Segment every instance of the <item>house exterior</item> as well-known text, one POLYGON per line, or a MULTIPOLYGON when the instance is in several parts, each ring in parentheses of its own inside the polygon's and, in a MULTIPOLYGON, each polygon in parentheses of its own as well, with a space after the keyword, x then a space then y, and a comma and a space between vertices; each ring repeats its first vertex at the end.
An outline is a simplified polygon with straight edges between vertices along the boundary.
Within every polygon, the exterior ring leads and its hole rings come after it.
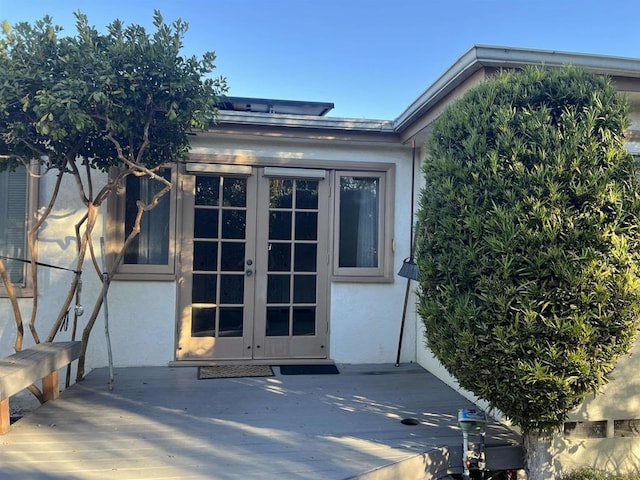
MULTIPOLYGON (((400 335, 407 282, 396 275, 404 259, 411 255, 413 212, 421 183, 420 162, 431 123, 448 103, 499 69, 538 65, 553 67, 570 64, 611 76, 619 90, 627 94, 633 106, 632 124, 628 133, 630 151, 640 154, 640 60, 476 45, 470 49, 394 120, 346 119, 326 116, 332 104, 231 97, 223 104, 216 127, 192 136, 190 158, 162 172, 176 186, 146 218, 139 237, 114 275, 108 297, 111 344, 115 366, 194 365, 213 364, 394 363, 401 343, 400 362, 416 362, 458 390, 457 384, 426 349, 412 291, 401 340, 400 335)), ((576 408, 555 445, 560 468, 589 465, 610 471, 637 473, 640 457, 640 378, 635 373, 640 344, 619 363, 604 394, 576 408)), ((14 171, 0 174, 0 232, 6 256, 25 258, 24 223, 49 198, 55 182, 52 173, 35 179, 14 171)), ((70 179, 60 189, 60 201, 38 240, 40 261, 70 268, 75 256, 75 243, 70 234, 84 212, 70 179)), ((154 193, 154 182, 132 177, 102 213, 94 238, 105 237, 105 263, 112 262, 131 223, 131 199, 148 197, 154 193)), ((72 271, 40 268, 38 321, 45 335, 72 281, 72 271)), ((0 355, 11 354, 15 329, 9 300, 0 297, 0 355)), ((30 311, 32 291, 23 265, 12 260, 8 264, 26 319, 30 311)), ((107 346, 99 325, 92 332, 86 367, 91 368, 107 365, 107 346)), ((99 280, 87 263, 83 277, 82 298, 94 299, 99 291, 99 280)), ((71 327, 56 338, 71 338, 71 327)))

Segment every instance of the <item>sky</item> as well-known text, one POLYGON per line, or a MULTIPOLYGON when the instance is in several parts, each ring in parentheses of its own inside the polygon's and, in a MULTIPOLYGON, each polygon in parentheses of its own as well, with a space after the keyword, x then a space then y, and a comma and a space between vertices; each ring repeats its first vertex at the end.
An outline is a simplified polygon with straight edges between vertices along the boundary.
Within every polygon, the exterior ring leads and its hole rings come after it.
POLYGON ((100 30, 116 18, 152 29, 153 9, 159 9, 167 23, 180 18, 190 23, 184 42, 184 55, 200 55, 206 51, 215 51, 217 56, 215 76, 226 77, 231 96, 327 102, 336 104, 328 116, 392 120, 397 117, 425 90, 473 45, 493 45, 640 58, 640 2, 634 0, 228 0, 0 0, 0 21, 7 20, 11 25, 22 21, 33 22, 47 14, 71 36, 75 33, 73 11, 86 13, 90 23, 100 30))

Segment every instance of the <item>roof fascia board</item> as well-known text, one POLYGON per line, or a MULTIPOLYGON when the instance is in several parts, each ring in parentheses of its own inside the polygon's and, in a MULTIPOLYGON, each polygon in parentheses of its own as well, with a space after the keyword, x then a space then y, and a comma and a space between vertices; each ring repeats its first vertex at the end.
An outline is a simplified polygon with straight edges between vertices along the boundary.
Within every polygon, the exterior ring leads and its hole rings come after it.
POLYGON ((359 131, 366 132, 395 133, 392 122, 387 120, 353 119, 334 117, 326 117, 299 115, 283 114, 273 114, 254 112, 243 112, 219 111, 216 121, 217 125, 243 125, 260 127, 265 126, 273 127, 306 128, 328 130, 359 131))
POLYGON ((532 49, 475 45, 464 54, 443 74, 416 99, 394 122, 396 131, 401 132, 405 130, 449 93, 480 69, 488 67, 499 68, 518 68, 530 65, 543 65, 553 67, 558 67, 569 64, 575 65, 590 71, 611 76, 640 77, 640 60, 622 57, 616 57, 532 49))

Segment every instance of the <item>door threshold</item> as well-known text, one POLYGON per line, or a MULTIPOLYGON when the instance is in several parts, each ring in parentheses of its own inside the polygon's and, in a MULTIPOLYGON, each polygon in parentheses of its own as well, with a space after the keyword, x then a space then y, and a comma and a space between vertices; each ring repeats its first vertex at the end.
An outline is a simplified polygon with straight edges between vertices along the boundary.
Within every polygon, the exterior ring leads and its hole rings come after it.
POLYGON ((332 365, 336 364, 333 360, 324 358, 320 359, 305 358, 301 359, 292 359, 258 359, 254 360, 250 359, 211 360, 175 360, 168 363, 168 367, 196 367, 207 366, 230 365, 268 365, 272 366, 287 365, 332 365))

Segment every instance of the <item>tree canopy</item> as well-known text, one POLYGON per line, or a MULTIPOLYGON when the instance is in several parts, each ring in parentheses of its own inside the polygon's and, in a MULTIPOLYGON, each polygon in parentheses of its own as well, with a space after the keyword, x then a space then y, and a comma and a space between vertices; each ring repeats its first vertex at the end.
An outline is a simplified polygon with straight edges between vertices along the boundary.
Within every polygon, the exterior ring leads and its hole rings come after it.
POLYGON ((188 145, 187 132, 194 127, 202 127, 212 120, 218 94, 225 90, 224 79, 204 78, 214 70, 215 53, 207 52, 201 58, 181 56, 182 40, 188 26, 181 19, 167 25, 157 10, 154 15, 154 33, 148 33, 139 25, 125 26, 119 19, 112 22, 103 34, 90 25, 85 15, 76 12, 76 36, 62 36, 62 30, 47 16, 33 24, 20 23, 12 27, 5 22, 0 45, 0 153, 6 161, 0 163, 0 168, 35 158, 41 160, 49 168, 68 169, 70 161, 79 155, 88 166, 104 171, 125 159, 150 168, 185 155, 188 145))
MULTIPOLYGON (((80 288, 79 278, 88 251, 103 286, 82 334, 83 350, 78 363, 78 379, 83 378, 85 354, 90 333, 99 312, 110 281, 128 246, 139 233, 142 215, 156 206, 162 196, 172 188, 171 182, 156 172, 164 165, 184 157, 189 147, 188 136, 191 130, 208 126, 215 118, 218 96, 226 91, 225 79, 209 77, 214 69, 215 53, 207 52, 200 56, 184 57, 181 52, 188 24, 180 19, 166 25, 159 11, 155 11, 153 21, 154 30, 148 33, 141 25, 125 25, 117 19, 108 25, 104 34, 91 25, 84 14, 76 12, 76 34, 63 37, 61 28, 53 24, 49 15, 34 23, 3 24, 0 39, 0 170, 40 162, 41 171, 58 170, 52 197, 38 215, 28 233, 31 276, 34 291, 30 327, 35 343, 40 341, 35 326, 38 299, 37 246, 38 232, 54 207, 63 176, 72 174, 81 201, 86 207, 86 212, 74 227, 77 251, 74 280, 46 340, 52 342, 69 310, 70 303, 80 288), (132 227, 106 275, 98 269, 92 234, 98 218, 98 211, 105 201, 120 188, 128 175, 147 176, 162 185, 151 199, 132 199, 138 209, 132 227), (94 185, 93 172, 109 172, 112 166, 115 173, 101 186, 94 185)), ((22 323, 17 301, 13 301, 17 330, 16 351, 22 346, 22 323)), ((12 288, 5 274, 3 281, 10 297, 12 288)))
POLYGON ((526 431, 546 432, 561 426, 569 411, 603 386, 617 359, 632 346, 640 312, 640 189, 635 161, 625 148, 624 132, 628 125, 628 105, 607 78, 570 67, 558 69, 531 68, 502 72, 478 85, 448 107, 434 123, 423 168, 425 186, 421 194, 418 218, 419 313, 425 324, 427 345, 462 386, 499 409, 526 431))

